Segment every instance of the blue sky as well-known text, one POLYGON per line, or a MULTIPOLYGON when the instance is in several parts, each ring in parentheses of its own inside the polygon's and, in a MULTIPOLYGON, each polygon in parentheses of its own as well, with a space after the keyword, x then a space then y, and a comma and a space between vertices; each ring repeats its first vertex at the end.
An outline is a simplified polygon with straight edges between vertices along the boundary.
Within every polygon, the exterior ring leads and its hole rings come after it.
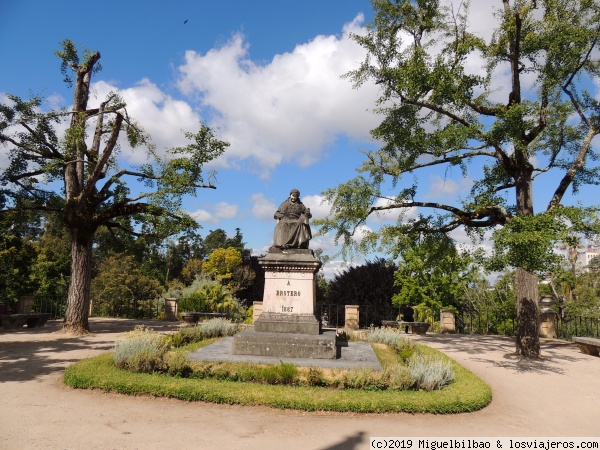
MULTIPOLYGON (((103 70, 93 78, 98 101, 110 90, 119 90, 128 103, 128 111, 150 133, 159 148, 185 144, 181 130, 197 131, 199 119, 218 129, 218 137, 232 144, 226 154, 212 165, 217 171, 217 190, 200 190, 197 197, 186 200, 185 207, 204 226, 201 235, 220 227, 232 235, 239 226, 249 247, 257 254, 264 253, 271 244, 274 225, 273 213, 292 188, 299 188, 303 201, 321 218, 328 210, 320 201, 321 192, 353 177, 362 159, 359 148, 374 148, 368 132, 378 124, 379 117, 370 112, 379 91, 371 84, 357 90, 339 76, 357 67, 364 57, 364 51, 348 37, 350 33, 362 33, 373 16, 369 0, 305 0, 297 2, 268 0, 178 1, 104 0, 100 2, 0 0, 0 56, 3 68, 0 74, 0 91, 28 97, 30 92, 46 96, 50 105, 68 106, 73 94, 62 82, 59 59, 53 54, 63 39, 72 39, 78 47, 101 51, 103 70)), ((460 173, 447 174, 430 171, 419 178, 427 201, 467 195, 470 182, 461 178, 460 173)), ((475 2, 472 24, 484 35, 493 28, 489 2, 475 2)), ((330 235, 313 240, 310 247, 336 252, 330 235)), ((586 189, 575 199, 591 205, 593 192, 586 189)), ((135 155, 123 151, 123 162, 140 162, 135 155)), ((341 266, 339 260, 331 263, 330 274, 341 266)), ((539 196, 541 203, 548 194, 542 185, 539 196)), ((375 228, 382 219, 374 219, 370 225, 375 228)))

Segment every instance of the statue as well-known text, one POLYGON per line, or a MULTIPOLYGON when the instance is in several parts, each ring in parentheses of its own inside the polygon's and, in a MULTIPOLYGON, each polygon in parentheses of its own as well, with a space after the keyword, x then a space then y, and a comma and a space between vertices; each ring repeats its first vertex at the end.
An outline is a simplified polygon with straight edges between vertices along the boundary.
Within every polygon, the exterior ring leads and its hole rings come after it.
POLYGON ((282 249, 288 249, 292 248, 301 249, 308 249, 309 240, 313 237, 312 236, 309 224, 309 220, 312 216, 309 208, 306 208, 299 198, 301 193, 296 189, 292 189, 290 193, 290 197, 282 203, 274 214, 274 218, 278 220, 274 233, 274 247, 282 249))

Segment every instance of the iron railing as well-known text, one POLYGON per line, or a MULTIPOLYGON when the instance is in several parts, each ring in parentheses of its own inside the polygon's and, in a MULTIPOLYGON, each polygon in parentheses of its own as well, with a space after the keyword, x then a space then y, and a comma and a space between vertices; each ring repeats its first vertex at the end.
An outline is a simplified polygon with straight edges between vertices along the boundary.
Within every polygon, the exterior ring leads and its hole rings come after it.
POLYGON ((577 316, 575 317, 568 317, 563 319, 557 318, 556 321, 556 326, 557 336, 560 338, 569 340, 573 337, 591 337, 600 338, 600 318, 596 317, 591 317, 577 316))
MULTIPOLYGON (((456 328, 459 333, 468 334, 508 335, 513 337, 516 333, 516 317, 511 314, 502 313, 498 314, 478 312, 474 310, 461 310, 456 315, 456 328)), ((108 305, 93 305, 93 315, 107 317, 119 317, 141 319, 157 319, 164 310, 164 298, 157 299, 130 299, 108 305)), ((556 322, 557 338, 570 340, 574 336, 600 338, 600 317, 594 317, 575 316, 561 319, 557 317, 556 322)), ((52 319, 64 318, 66 308, 66 297, 58 296, 35 296, 32 308, 32 312, 50 313, 52 319)), ((324 321, 324 326, 335 328, 343 328, 345 324, 345 305, 329 304, 317 304, 315 314, 318 319, 324 321)), ((374 309, 369 305, 359 305, 359 328, 368 328, 373 325, 374 309)), ((191 300, 186 298, 178 298, 178 312, 209 312, 207 311, 195 311, 191 300)), ((231 307, 223 311, 232 319, 235 313, 231 307)), ((393 320, 397 317, 390 317, 385 320, 393 320)), ((434 319, 430 317, 430 321, 434 326, 434 319)))
POLYGON ((63 296, 35 296, 32 306, 32 312, 39 313, 51 313, 51 319, 57 319, 64 318, 66 310, 67 298, 63 296))
MULTIPOLYGON (((339 328, 343 328, 345 324, 345 311, 346 305, 330 304, 316 304, 315 316, 322 321, 324 327, 339 328)), ((379 313, 376 312, 374 307, 370 305, 359 305, 359 328, 367 328, 380 325, 375 323, 378 320, 393 320, 397 317, 397 312, 393 312, 393 317, 384 317, 379 313)))

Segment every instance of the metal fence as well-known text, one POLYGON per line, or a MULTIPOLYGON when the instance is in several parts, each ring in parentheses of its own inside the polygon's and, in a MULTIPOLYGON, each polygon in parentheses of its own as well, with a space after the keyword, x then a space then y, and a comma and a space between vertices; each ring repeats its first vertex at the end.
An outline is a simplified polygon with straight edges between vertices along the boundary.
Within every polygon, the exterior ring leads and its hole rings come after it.
POLYGON ((51 313, 51 319, 57 319, 65 317, 67 298, 60 296, 35 296, 32 306, 32 312, 41 313, 51 313))
POLYGON ((591 337, 600 338, 600 318, 578 316, 576 317, 568 317, 561 320, 557 317, 556 326, 557 336, 562 339, 570 340, 573 336, 582 337, 591 337))
MULTIPOLYGON (((481 334, 514 336, 516 332, 516 317, 511 314, 497 314, 483 313, 472 310, 463 310, 456 313, 456 328, 458 333, 465 334, 481 334)), ((115 303, 109 307, 103 308, 99 305, 93 305, 92 315, 107 317, 119 317, 141 319, 154 319, 159 318, 164 310, 165 299, 130 299, 115 303)), ((557 317, 556 328, 558 338, 569 340, 575 336, 600 338, 600 318, 579 316, 562 319, 557 317)), ((317 304, 315 314, 318 319, 323 321, 323 326, 335 328, 343 328, 345 324, 345 305, 329 304, 317 304)), ((32 307, 32 312, 50 313, 53 319, 63 318, 66 310, 66 297, 48 296, 35 296, 32 307)), ((376 315, 372 307, 368 305, 359 305, 359 328, 369 328, 373 323, 373 319, 376 315)), ((178 311, 183 312, 189 311, 198 312, 210 312, 208 311, 196 311, 192 300, 185 298, 178 298, 178 311)), ((231 319, 236 313, 232 308, 228 308, 224 311, 231 319)), ((435 324, 434 318, 429 318, 433 328, 435 324)), ((245 302, 240 306, 245 307, 245 302)), ((395 316, 388 319, 394 320, 395 316)))
MULTIPOLYGON (((315 312, 316 317, 323 322, 323 327, 338 328, 343 328, 345 324, 345 311, 346 305, 330 304, 317 304, 315 312)), ((373 323, 376 315, 373 307, 369 305, 359 305, 359 328, 369 328, 373 323)), ((389 319, 393 320, 395 317, 389 319)))
POLYGON ((114 317, 140 319, 154 319, 159 317, 164 308, 164 299, 160 298, 156 299, 140 298, 127 298, 117 302, 105 303, 92 301, 92 315, 104 317, 114 317))
POLYGON ((471 311, 460 311, 456 316, 456 328, 458 333, 465 334, 509 335, 507 336, 513 336, 516 334, 516 317, 501 315, 495 315, 478 313, 471 311))

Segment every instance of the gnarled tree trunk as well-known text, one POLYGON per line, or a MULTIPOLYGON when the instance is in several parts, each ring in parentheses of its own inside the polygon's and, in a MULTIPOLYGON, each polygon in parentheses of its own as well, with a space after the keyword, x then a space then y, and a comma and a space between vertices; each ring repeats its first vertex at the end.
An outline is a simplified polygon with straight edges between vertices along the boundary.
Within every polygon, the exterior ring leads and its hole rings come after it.
MULTIPOLYGON (((535 358, 540 356, 538 297, 538 277, 524 268, 518 266, 516 291, 517 301, 517 326, 516 351, 519 355, 529 358, 535 358)), ((516 178, 516 197, 518 216, 529 216, 534 214, 532 192, 532 166, 526 159, 525 155, 518 153, 517 161, 521 169, 519 174, 516 178)))
POLYGON ((91 277, 93 233, 87 233, 76 228, 71 230, 71 278, 68 295, 66 313, 63 328, 64 331, 78 334, 82 334, 89 331, 88 313, 89 313, 91 277))
POLYGON ((519 355, 530 358, 539 357, 540 353, 539 326, 539 317, 537 300, 538 298, 538 280, 536 276, 522 268, 517 268, 517 327, 516 350, 519 355))

